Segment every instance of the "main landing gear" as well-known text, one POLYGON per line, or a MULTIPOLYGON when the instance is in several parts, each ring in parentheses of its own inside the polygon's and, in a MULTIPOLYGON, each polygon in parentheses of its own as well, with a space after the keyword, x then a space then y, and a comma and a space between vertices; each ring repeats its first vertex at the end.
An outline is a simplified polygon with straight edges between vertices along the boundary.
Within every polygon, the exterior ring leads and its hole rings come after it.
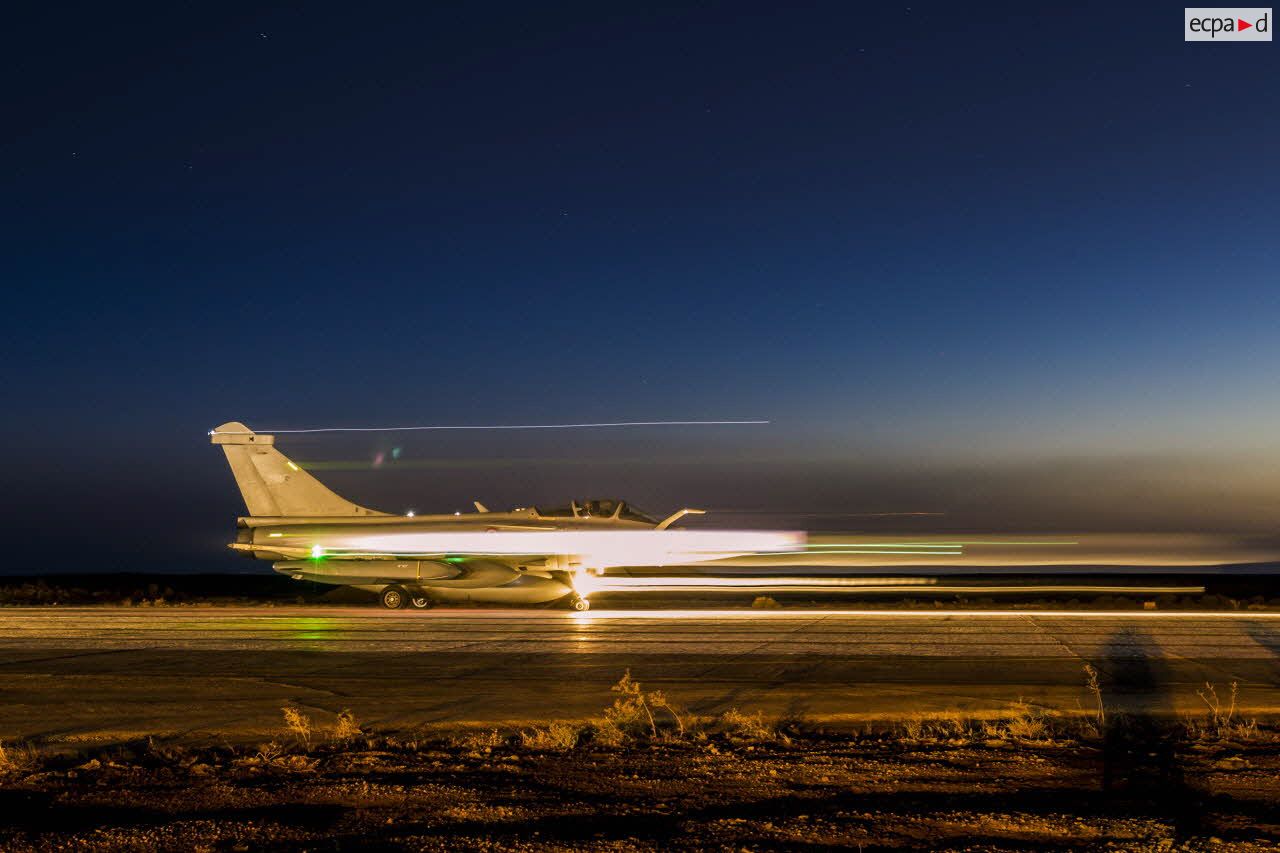
POLYGON ((571 601, 570 604, 573 610, 580 612, 584 612, 590 609, 590 604, 588 600, 580 596, 575 595, 571 601))
POLYGON ((403 608, 408 600, 408 596, 405 590, 401 587, 393 585, 384 589, 381 594, 381 602, 384 607, 391 610, 395 610, 403 608))
POLYGON ((383 590, 380 597, 381 603, 387 609, 396 610, 408 607, 417 610, 429 609, 432 605, 432 600, 424 595, 412 595, 402 587, 397 585, 390 585, 383 590))

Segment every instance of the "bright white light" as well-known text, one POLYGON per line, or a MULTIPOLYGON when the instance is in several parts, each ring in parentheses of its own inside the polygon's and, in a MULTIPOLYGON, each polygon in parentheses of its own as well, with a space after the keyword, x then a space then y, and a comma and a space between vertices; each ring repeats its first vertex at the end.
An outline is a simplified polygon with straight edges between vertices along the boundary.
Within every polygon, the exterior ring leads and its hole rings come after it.
MULTIPOLYGON (((910 610, 756 609, 744 608, 736 610, 708 609, 640 610, 595 610, 585 613, 558 613, 542 612, 524 618, 588 620, 592 621, 663 620, 689 619, 719 622, 725 619, 815 621, 820 620, 873 618, 887 621, 998 618, 1013 620, 1088 619, 1176 621, 1225 620, 1229 621, 1280 620, 1280 613, 1255 611, 1159 611, 1125 610, 1115 611, 914 609, 910 610)), ((475 618, 473 611, 440 612, 437 617, 475 618)), ((511 611, 490 611, 508 622, 511 611)))
POLYGON ((414 510, 411 509, 406 512, 406 517, 411 517, 409 518, 415 517, 416 514, 414 510))
POLYGON ((312 558, 316 558, 317 559, 324 556, 325 552, 324 548, 318 544, 312 546, 310 553, 312 558))
POLYGON ((969 594, 1002 593, 1151 594, 1203 594, 1204 586, 1134 586, 1074 584, 1068 583, 1025 585, 984 585, 953 583, 943 579, 919 577, 732 577, 718 576, 714 577, 608 577, 591 579, 591 591, 596 592, 729 592, 744 590, 760 592, 792 592, 909 593, 916 592, 969 594))
POLYGON ((574 589, 582 598, 586 598, 595 591, 602 588, 600 583, 601 579, 599 577, 588 572, 580 571, 572 574, 572 584, 574 589))
POLYGON ((395 532, 342 536, 329 544, 330 552, 409 556, 436 554, 514 556, 559 554, 576 556, 582 565, 600 569, 618 566, 658 566, 695 564, 737 556, 794 552, 805 547, 804 533, 783 531, 559 530, 530 532, 499 530, 490 532, 395 532))

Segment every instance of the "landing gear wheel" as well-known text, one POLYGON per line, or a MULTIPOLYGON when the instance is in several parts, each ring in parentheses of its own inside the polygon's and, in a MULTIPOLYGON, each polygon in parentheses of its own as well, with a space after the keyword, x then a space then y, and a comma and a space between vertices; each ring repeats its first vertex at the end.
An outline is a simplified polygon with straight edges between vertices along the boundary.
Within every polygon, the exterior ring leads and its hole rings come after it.
POLYGON ((393 585, 384 589, 381 594, 381 603, 386 609, 394 610, 403 608, 408 600, 408 596, 403 588, 393 585))
POLYGON ((413 609, 422 610, 430 609, 432 606, 432 601, 428 598, 421 596, 417 597, 412 597, 408 600, 413 609))
POLYGON ((576 611, 580 612, 584 612, 590 609, 590 604, 587 599, 580 597, 575 597, 571 603, 572 608, 576 611))

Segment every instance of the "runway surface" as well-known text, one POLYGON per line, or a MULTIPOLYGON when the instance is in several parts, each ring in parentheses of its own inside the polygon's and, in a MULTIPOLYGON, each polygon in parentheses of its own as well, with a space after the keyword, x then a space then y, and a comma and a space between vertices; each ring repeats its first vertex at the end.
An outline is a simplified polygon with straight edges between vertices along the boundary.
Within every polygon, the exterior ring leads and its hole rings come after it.
POLYGON ((271 608, 9 608, 0 613, 0 740, 38 739, 51 742, 110 742, 145 736, 251 741, 278 735, 281 705, 298 704, 324 726, 345 707, 368 725, 399 728, 421 724, 494 724, 592 716, 612 700, 609 688, 625 671, 698 714, 734 708, 800 715, 841 726, 915 713, 999 714, 1019 699, 1071 712, 1091 707, 1094 700, 1085 688, 1084 663, 1097 667, 1108 707, 1170 714, 1203 711, 1197 691, 1212 682, 1225 699, 1230 682, 1238 682, 1240 708, 1247 713, 1280 712, 1280 613, 1082 613, 942 611, 595 611, 582 615, 556 611, 486 610, 383 611, 377 608, 287 607, 271 608))

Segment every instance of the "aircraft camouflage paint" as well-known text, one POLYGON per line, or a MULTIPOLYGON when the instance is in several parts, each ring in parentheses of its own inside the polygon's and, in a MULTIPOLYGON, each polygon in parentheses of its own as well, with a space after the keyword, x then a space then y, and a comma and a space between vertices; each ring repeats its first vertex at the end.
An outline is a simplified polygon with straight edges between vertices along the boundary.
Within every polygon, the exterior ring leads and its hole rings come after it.
POLYGON ((274 435, 256 434, 239 422, 230 422, 211 431, 212 443, 222 446, 250 515, 237 519, 237 540, 230 547, 255 558, 273 561, 273 569, 297 579, 357 587, 378 593, 385 608, 427 608, 435 601, 534 604, 565 600, 576 610, 587 610, 592 576, 612 567, 690 565, 750 554, 792 552, 805 548, 802 533, 670 530, 672 523, 701 510, 683 509, 658 522, 618 500, 593 500, 550 509, 532 507, 492 513, 476 501, 476 513, 420 516, 389 514, 358 506, 337 495, 274 448, 274 435))

